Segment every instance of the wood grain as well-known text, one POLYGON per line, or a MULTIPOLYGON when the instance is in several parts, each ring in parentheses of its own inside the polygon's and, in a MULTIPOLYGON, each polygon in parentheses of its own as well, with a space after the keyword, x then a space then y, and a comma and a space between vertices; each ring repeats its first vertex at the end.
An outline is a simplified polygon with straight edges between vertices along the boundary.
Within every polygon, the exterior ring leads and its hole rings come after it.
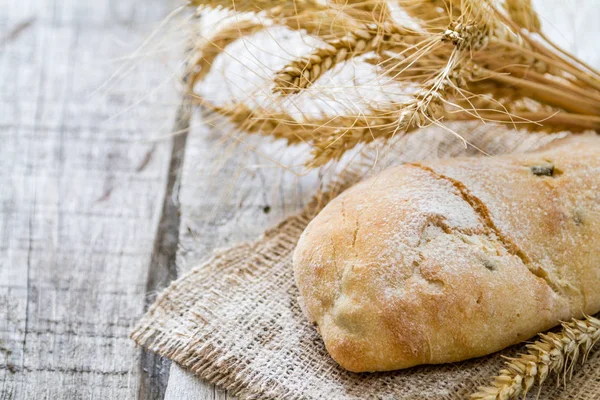
POLYGON ((0 399, 89 398, 136 398, 142 391, 155 392, 153 380, 144 390, 142 376, 160 369, 144 372, 139 363, 140 354, 128 337, 130 329, 144 311, 150 261, 167 181, 171 140, 148 141, 171 131, 176 103, 175 87, 163 83, 173 70, 157 58, 145 57, 133 70, 102 89, 95 91, 124 63, 118 59, 133 53, 138 45, 175 5, 161 0, 103 1, 0 0, 0 160, 0 302, 0 399))
MULTIPOLYGON (((145 311, 154 301, 157 293, 165 286, 165 282, 169 282, 177 277, 176 259, 178 244, 180 221, 179 203, 177 197, 177 191, 181 177, 190 120, 190 111, 189 102, 184 98, 178 108, 173 131, 178 133, 173 139, 168 170, 168 176, 159 225, 154 241, 154 246, 147 281, 145 311)), ((138 397, 142 399, 160 399, 164 398, 169 377, 170 361, 155 354, 142 350, 140 362, 141 374, 141 382, 138 397)))
MULTIPOLYGON (((318 180, 315 174, 300 178, 276 166, 252 150, 253 146, 259 147, 262 140, 264 153, 276 152, 281 144, 265 145, 262 138, 246 138, 246 144, 236 144, 234 140, 222 142, 229 134, 232 126, 218 123, 215 128, 204 123, 199 112, 194 118, 188 141, 179 197, 181 204, 181 221, 178 260, 179 276, 207 259, 214 250, 257 238, 266 229, 274 225, 282 219, 300 210, 316 191, 318 180)), ((174 364, 171 369, 165 400, 193 399, 214 400, 232 399, 225 392, 203 382, 193 375, 174 364)))

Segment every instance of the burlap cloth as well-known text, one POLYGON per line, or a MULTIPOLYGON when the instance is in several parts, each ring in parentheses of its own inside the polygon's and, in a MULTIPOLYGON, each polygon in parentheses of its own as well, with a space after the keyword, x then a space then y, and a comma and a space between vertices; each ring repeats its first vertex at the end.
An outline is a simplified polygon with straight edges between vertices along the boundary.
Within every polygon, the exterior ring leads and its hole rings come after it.
MULTIPOLYGON (((207 262, 195 268, 170 285, 157 299, 131 335, 137 343, 152 351, 169 358, 195 374, 243 399, 464 399, 499 371, 503 362, 501 355, 510 356, 523 350, 523 346, 516 346, 490 356, 452 364, 416 367, 389 373, 350 373, 339 367, 329 356, 314 326, 307 322, 300 308, 291 263, 292 254, 299 236, 314 215, 336 194, 368 173, 390 164, 426 158, 481 154, 476 147, 488 154, 531 151, 561 136, 529 135, 511 132, 484 129, 466 134, 466 138, 475 146, 465 148, 462 142, 446 132, 426 130, 399 140, 378 163, 376 168, 368 167, 343 174, 337 182, 330 185, 330 191, 320 195, 300 213, 285 220, 252 243, 244 243, 218 252, 207 262)), ((578 367, 573 379, 566 388, 556 386, 552 380, 545 384, 540 399, 600 399, 600 352, 596 351, 590 357, 585 367, 578 367)))

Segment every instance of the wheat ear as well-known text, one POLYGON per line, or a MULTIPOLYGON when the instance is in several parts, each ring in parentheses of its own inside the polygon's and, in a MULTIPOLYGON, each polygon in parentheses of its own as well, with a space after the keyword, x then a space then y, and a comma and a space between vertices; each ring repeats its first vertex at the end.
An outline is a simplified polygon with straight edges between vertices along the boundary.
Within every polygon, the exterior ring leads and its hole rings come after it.
POLYGON ((269 136, 275 139, 285 139, 289 145, 308 142, 313 139, 314 126, 304 124, 298 121, 288 113, 263 109, 252 109, 243 103, 236 103, 218 106, 203 98, 195 95, 193 98, 194 103, 204 106, 213 112, 226 118, 240 129, 246 133, 259 134, 265 136, 269 136))
POLYGON ((455 19, 460 17, 460 6, 453 7, 450 11, 446 0, 403 0, 398 3, 410 16, 419 20, 424 28, 434 31, 439 31, 439 26, 446 26, 450 24, 451 19, 455 19))
POLYGON ((350 128, 334 130, 330 135, 320 131, 320 137, 314 140, 313 159, 308 166, 312 168, 323 165, 332 160, 339 160, 346 151, 353 148, 360 143, 368 143, 380 137, 390 139, 397 133, 406 133, 417 128, 436 123, 444 118, 444 94, 466 84, 464 70, 460 67, 464 62, 463 53, 472 50, 478 50, 484 47, 487 42, 488 29, 482 21, 475 23, 466 23, 460 20, 448 28, 441 37, 442 41, 452 42, 455 47, 442 70, 432 78, 423 83, 420 89, 415 92, 413 99, 407 102, 396 104, 388 110, 373 110, 372 115, 356 119, 348 124, 350 128))
POLYGON ((519 26, 531 32, 537 33, 541 31, 541 23, 539 17, 532 4, 531 0, 505 0, 504 6, 512 20, 519 26))
POLYGON ((333 9, 319 10, 306 10, 295 15, 287 16, 282 18, 277 14, 278 10, 272 9, 268 14, 275 22, 280 23, 293 30, 303 30, 310 34, 320 38, 325 41, 333 40, 343 36, 349 31, 353 31, 360 28, 362 25, 353 19, 346 16, 333 9))
MULTIPOLYGON (((349 150, 361 143, 369 143, 380 138, 391 138, 397 129, 398 117, 396 110, 391 109, 389 110, 373 110, 364 115, 354 117, 350 116, 340 116, 325 122, 319 127, 314 128, 318 133, 313 142, 312 159, 306 166, 312 168, 318 167, 326 164, 332 160, 338 160, 349 150)), ((406 132, 411 129, 405 128, 402 133, 406 132)))
POLYGON ((552 372, 557 375, 557 384, 560 384, 561 375, 564 382, 572 377, 575 365, 578 361, 585 362, 592 348, 600 338, 600 320, 589 316, 581 320, 575 319, 568 323, 563 323, 561 332, 556 333, 540 334, 540 340, 527 345, 528 353, 515 358, 507 358, 506 366, 494 380, 490 386, 480 387, 478 392, 471 396, 471 400, 509 400, 521 396, 525 397, 536 383, 540 387, 552 372))
POLYGON ((280 14, 283 10, 287 10, 287 15, 292 15, 305 10, 326 9, 326 4, 318 0, 190 0, 189 3, 191 6, 198 7, 224 8, 234 10, 240 12, 254 12, 267 11, 276 8, 280 9, 280 14))
POLYGON ((390 19, 391 12, 388 6, 387 0, 333 0, 332 8, 336 9, 336 11, 343 13, 358 21, 373 21, 381 23, 390 19))
POLYGON ((366 25, 347 34, 343 38, 327 42, 325 47, 319 49, 308 56, 295 60, 276 74, 274 91, 286 94, 296 93, 306 88, 326 72, 338 64, 371 51, 389 46, 396 46, 407 42, 409 37, 413 43, 416 35, 405 30, 392 23, 386 23, 382 25, 373 23, 366 25))

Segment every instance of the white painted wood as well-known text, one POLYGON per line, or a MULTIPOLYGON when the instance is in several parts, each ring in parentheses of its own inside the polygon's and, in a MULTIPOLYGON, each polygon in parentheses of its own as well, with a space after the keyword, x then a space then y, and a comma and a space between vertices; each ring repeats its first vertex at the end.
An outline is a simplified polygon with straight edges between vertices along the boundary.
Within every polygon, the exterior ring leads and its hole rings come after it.
POLYGON ((143 372, 138 365, 139 353, 127 335, 144 310, 150 257, 162 204, 171 140, 153 142, 148 139, 168 133, 172 126, 176 101, 174 85, 162 85, 175 70, 158 57, 145 57, 134 71, 93 94, 123 63, 116 60, 130 54, 174 6, 174 2, 159 0, 98 1, 60 0, 0 0, 0 185, 0 399, 81 399, 136 398, 143 372))

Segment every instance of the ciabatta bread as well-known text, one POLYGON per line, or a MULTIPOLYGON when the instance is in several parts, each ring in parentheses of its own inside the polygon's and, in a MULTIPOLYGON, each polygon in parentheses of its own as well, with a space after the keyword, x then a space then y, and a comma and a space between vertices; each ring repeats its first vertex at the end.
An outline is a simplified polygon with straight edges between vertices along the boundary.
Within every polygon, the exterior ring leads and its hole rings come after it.
POLYGON ((300 239, 294 255, 294 271, 306 312, 316 324, 330 354, 344 368, 356 372, 400 369, 420 364, 453 362, 488 354, 527 339, 565 320, 600 311, 600 139, 596 137, 576 137, 560 141, 539 152, 497 157, 461 158, 405 165, 389 169, 351 188, 332 201, 308 226, 300 239))

